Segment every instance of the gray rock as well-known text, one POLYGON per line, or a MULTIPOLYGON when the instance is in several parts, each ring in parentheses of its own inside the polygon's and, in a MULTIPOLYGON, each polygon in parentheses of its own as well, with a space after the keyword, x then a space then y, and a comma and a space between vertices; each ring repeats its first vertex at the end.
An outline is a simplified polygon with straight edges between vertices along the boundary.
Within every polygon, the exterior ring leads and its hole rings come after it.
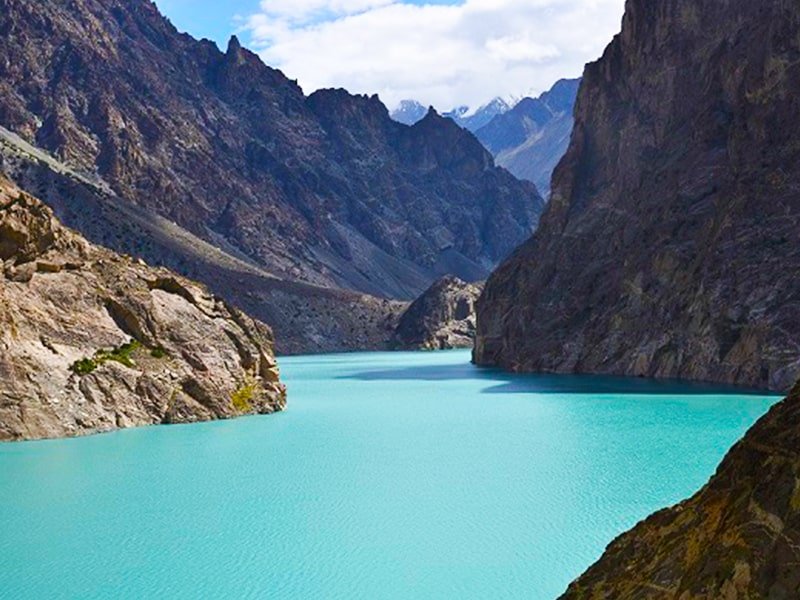
POLYGON ((411 350, 419 349, 430 350, 461 348, 471 348, 474 342, 475 330, 475 304, 481 292, 482 284, 469 284, 453 276, 446 276, 435 283, 419 298, 410 305, 400 318, 393 339, 393 348, 411 350))

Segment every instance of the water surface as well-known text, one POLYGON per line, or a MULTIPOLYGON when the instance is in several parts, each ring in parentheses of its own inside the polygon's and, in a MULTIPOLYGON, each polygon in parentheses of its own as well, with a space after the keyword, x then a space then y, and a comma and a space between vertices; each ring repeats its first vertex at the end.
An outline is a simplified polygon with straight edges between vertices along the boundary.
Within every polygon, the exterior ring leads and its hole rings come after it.
POLYGON ((0 598, 114 598, 439 599, 553 599, 598 556, 613 537, 653 511, 684 498, 705 483, 726 451, 777 398, 705 387, 597 377, 515 377, 471 367, 468 352, 363 354, 282 359, 283 375, 290 388, 290 409, 279 415, 189 426, 153 427, 79 439, 0 445, 0 598))

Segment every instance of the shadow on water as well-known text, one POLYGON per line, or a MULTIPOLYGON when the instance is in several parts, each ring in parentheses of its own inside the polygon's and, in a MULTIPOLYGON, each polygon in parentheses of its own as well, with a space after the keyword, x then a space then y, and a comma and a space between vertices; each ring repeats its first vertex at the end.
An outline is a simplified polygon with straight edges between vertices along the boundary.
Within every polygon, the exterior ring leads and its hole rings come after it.
POLYGON ((467 362, 455 364, 410 366, 376 370, 367 370, 339 377, 343 379, 365 381, 434 381, 477 380, 495 384, 483 389, 481 393, 498 394, 509 393, 566 394, 631 394, 654 395, 717 395, 724 394, 768 396, 770 392, 720 384, 598 375, 518 374, 514 374, 492 368, 478 367, 467 362))

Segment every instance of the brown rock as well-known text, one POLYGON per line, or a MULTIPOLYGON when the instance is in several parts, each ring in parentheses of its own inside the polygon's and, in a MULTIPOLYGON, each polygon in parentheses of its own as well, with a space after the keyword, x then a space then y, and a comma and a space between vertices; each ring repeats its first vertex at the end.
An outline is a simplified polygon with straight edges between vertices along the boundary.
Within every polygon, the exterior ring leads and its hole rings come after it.
POLYGON ((232 417, 245 413, 270 413, 285 407, 285 390, 278 380, 271 330, 208 294, 202 287, 162 269, 152 269, 92 245, 59 224, 49 209, 0 177, 0 244, 7 259, 29 261, 13 267, 11 279, 0 279, 0 441, 78 435, 146 424, 186 422, 232 417), (248 403, 235 405, 236 394, 246 384, 251 391, 248 403), (60 268, 71 261, 84 267, 70 270, 60 268))

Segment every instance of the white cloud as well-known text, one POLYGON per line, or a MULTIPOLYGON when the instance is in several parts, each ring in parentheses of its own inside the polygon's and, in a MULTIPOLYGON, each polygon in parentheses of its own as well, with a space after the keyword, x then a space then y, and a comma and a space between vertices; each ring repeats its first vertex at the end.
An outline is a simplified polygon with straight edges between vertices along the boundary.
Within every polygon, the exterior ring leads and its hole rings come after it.
POLYGON ((267 63, 298 79, 307 93, 323 87, 343 87, 354 93, 378 93, 390 108, 406 97, 446 110, 459 104, 478 105, 496 96, 516 96, 544 91, 559 78, 580 76, 584 63, 596 59, 619 28, 625 0, 466 0, 454 5, 411 4, 406 0, 262 0, 260 13, 247 18, 245 28, 251 35, 251 43, 267 63))

